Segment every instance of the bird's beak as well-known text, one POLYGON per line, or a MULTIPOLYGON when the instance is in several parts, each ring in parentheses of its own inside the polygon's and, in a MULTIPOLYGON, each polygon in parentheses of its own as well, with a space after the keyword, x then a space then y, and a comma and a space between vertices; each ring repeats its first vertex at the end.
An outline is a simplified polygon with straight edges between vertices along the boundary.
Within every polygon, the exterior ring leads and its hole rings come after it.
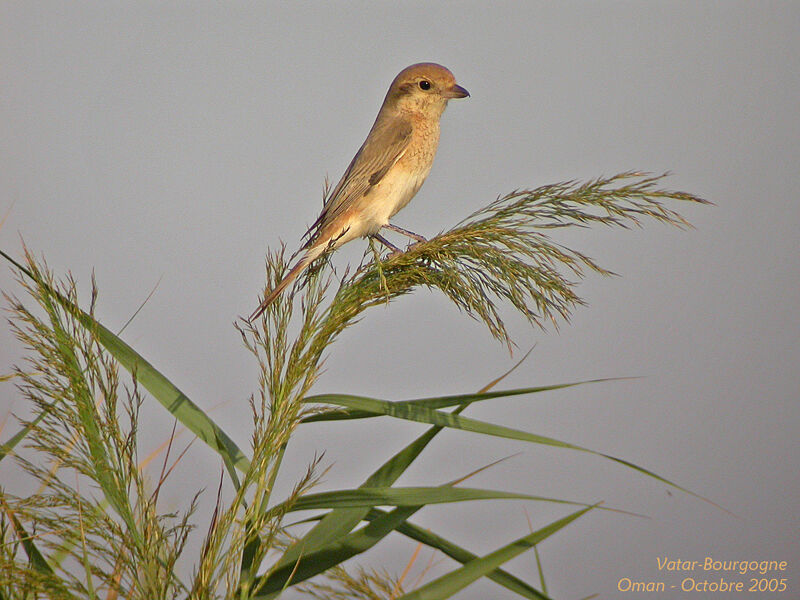
POLYGON ((444 91, 442 95, 446 98, 451 99, 465 98, 470 96, 469 92, 464 88, 454 83, 452 87, 444 91))

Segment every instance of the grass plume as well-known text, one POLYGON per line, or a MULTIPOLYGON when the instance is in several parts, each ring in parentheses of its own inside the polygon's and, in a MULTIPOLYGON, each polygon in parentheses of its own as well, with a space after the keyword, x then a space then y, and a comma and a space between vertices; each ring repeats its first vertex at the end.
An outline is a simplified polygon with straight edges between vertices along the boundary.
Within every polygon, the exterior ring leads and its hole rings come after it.
MULTIPOLYGON (((534 325, 543 328, 549 323, 558 325, 559 320, 568 321, 575 308, 585 302, 576 291, 577 283, 591 271, 605 276, 611 272, 580 251, 568 248, 552 239, 551 231, 567 227, 586 227, 596 224, 621 227, 640 226, 646 218, 682 228, 690 227, 688 221, 678 212, 665 206, 667 201, 707 204, 705 200, 688 193, 660 188, 658 184, 665 176, 653 176, 636 172, 629 172, 584 183, 568 182, 510 192, 469 216, 454 227, 427 241, 412 245, 403 253, 383 260, 375 257, 350 275, 346 275, 329 306, 320 314, 317 297, 321 285, 315 282, 304 299, 305 304, 315 307, 315 337, 307 344, 313 355, 326 346, 368 307, 383 303, 423 286, 440 290, 462 311, 483 323, 493 337, 511 347, 512 341, 500 313, 500 305, 507 302, 534 325)), ((271 286, 282 277, 285 267, 281 253, 268 256, 268 272, 271 286)), ((269 325, 270 332, 282 332, 275 320, 283 313, 302 285, 296 287, 272 313, 269 325)), ((326 262, 324 257, 302 282, 317 281, 326 262)))

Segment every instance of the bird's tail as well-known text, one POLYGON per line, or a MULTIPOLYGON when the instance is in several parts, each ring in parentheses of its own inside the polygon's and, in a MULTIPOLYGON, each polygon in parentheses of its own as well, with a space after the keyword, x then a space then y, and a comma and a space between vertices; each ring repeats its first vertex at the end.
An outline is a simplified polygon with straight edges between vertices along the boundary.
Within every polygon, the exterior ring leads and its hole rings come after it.
POLYGON ((314 248, 310 248, 303 256, 278 284, 267 294, 259 306, 250 316, 248 321, 251 322, 260 316, 275 299, 280 295, 282 291, 294 281, 321 252, 314 248))

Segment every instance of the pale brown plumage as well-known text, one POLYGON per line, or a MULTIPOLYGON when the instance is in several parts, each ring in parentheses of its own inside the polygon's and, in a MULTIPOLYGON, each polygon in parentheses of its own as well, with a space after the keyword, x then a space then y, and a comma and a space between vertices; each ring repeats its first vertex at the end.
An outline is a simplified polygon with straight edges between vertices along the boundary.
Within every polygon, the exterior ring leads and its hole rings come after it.
POLYGON ((468 92, 457 84, 451 72, 443 66, 433 63, 419 63, 402 70, 391 84, 374 124, 366 139, 326 202, 320 215, 305 235, 309 238, 302 248, 305 252, 284 278, 267 295, 250 317, 250 322, 263 313, 269 305, 312 261, 324 253, 359 237, 378 236, 380 229, 389 226, 389 219, 411 201, 430 171, 439 141, 439 119, 450 99, 468 97, 468 92))

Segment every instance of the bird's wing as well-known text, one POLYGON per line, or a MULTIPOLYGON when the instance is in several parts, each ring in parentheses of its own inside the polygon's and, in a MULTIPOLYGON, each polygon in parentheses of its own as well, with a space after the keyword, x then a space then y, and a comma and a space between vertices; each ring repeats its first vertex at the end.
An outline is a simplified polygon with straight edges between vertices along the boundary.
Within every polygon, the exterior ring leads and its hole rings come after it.
POLYGON ((365 194, 383 178, 389 170, 403 155, 408 147, 412 133, 412 125, 410 121, 400 117, 390 119, 383 119, 375 123, 366 140, 353 159, 339 182, 329 197, 319 217, 304 235, 310 238, 306 246, 310 245, 315 235, 323 226, 332 221, 365 194))

